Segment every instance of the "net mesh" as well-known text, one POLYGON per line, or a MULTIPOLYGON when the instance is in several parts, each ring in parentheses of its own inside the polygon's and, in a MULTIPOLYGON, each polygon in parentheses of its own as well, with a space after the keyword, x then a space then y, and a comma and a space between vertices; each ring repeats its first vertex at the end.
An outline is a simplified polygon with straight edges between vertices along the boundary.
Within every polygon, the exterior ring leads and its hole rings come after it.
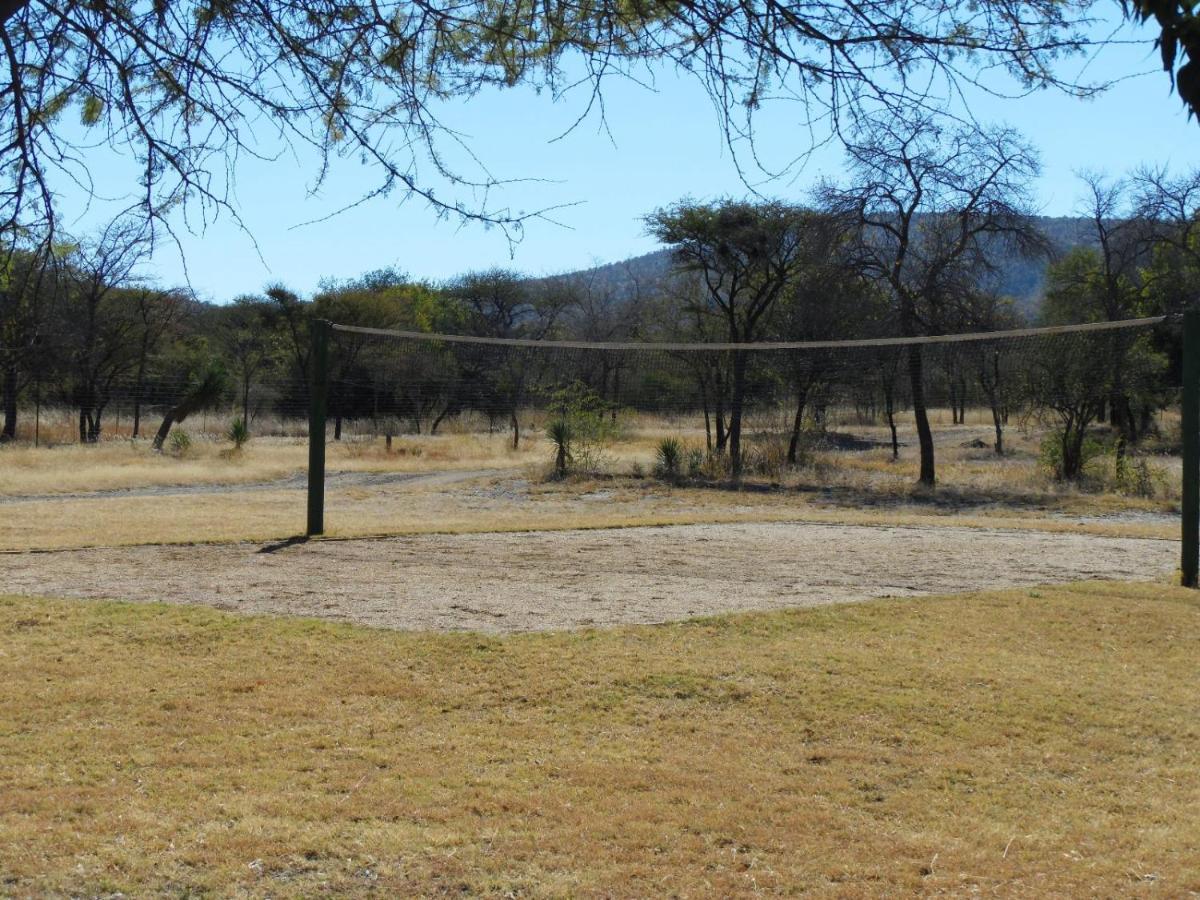
POLYGON ((846 342, 749 344, 611 344, 481 339, 333 326, 329 415, 368 425, 373 431, 429 433, 465 416, 476 416, 495 428, 540 429, 580 408, 628 420, 651 417, 704 430, 709 450, 725 450, 731 433, 786 434, 820 422, 833 410, 853 411, 861 422, 901 416, 918 408, 950 410, 955 422, 968 410, 988 410, 1007 420, 1013 415, 1070 416, 1072 409, 1091 420, 1109 403, 1157 411, 1171 402, 1178 383, 1178 326, 1168 319, 1156 318, 1124 322, 930 338, 846 342))

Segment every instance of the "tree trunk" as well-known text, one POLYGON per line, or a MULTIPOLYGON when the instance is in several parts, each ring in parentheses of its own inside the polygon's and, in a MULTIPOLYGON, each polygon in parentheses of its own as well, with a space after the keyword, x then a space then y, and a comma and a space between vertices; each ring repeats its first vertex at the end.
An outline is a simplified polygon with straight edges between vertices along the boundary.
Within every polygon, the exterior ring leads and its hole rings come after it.
POLYGON ((797 404, 787 456, 787 462, 793 466, 797 461, 799 442, 802 430, 803 418, 807 397, 807 389, 800 389, 798 396, 797 404))
POLYGON ((1075 427, 1067 426, 1063 430, 1062 445, 1063 456, 1062 469, 1064 479, 1073 481, 1078 479, 1082 473, 1082 448, 1086 431, 1085 426, 1075 427))
POLYGON ((705 427, 706 443, 706 452, 710 457, 713 452, 713 447, 712 428, 709 401, 707 387, 705 380, 701 377, 700 382, 700 387, 705 427))
POLYGON ((892 390, 888 390, 885 394, 885 412, 891 435, 892 455, 893 462, 898 459, 898 437, 894 414, 894 399, 892 390))
POLYGON ((434 420, 430 428, 430 435, 436 434, 440 425, 445 418, 452 414, 450 406, 447 406, 434 420))
POLYGON ((148 333, 144 333, 140 348, 139 359, 135 379, 133 402, 133 422, 131 438, 135 440, 140 436, 141 400, 148 354, 148 333))
POLYGON ((936 483, 934 444, 926 407, 924 391, 923 358, 921 346, 917 344, 910 347, 908 363, 914 413, 920 451, 920 466, 919 483, 932 488, 936 483))
POLYGON ((1003 456, 1003 451, 1002 418, 999 407, 995 401, 991 402, 991 410, 994 424, 995 436, 994 450, 996 455, 1003 456))
POLYGON ((176 410, 172 408, 165 416, 153 440, 152 446, 155 451, 162 451, 165 441, 174 423, 176 410))
POLYGON ((519 447, 519 437, 520 433, 518 417, 515 408, 510 411, 510 422, 513 437, 512 444, 512 448, 515 452, 519 447))
POLYGON ((5 369, 2 391, 2 402, 4 419, 2 430, 0 430, 0 444, 15 440, 18 414, 17 397, 17 373, 15 365, 9 364, 5 369))
POLYGON ((724 400, 725 396, 719 369, 715 374, 715 399, 716 453, 720 454, 726 451, 728 439, 728 433, 726 427, 724 400))
POLYGON ((734 352, 732 390, 729 429, 729 445, 731 464, 731 477, 735 482, 740 480, 742 472, 741 445, 742 421, 745 381, 746 351, 739 350, 734 352))

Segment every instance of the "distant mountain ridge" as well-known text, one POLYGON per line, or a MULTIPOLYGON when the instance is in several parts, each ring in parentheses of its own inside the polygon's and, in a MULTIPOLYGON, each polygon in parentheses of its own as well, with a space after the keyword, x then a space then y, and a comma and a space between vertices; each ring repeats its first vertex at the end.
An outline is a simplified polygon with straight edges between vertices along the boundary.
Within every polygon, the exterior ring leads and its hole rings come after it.
MULTIPOLYGON (((569 273, 559 277, 585 280, 618 299, 633 293, 639 283, 645 284, 665 277, 671 269, 670 250, 666 248, 646 254, 569 273)), ((1013 298, 1021 312, 1028 316, 1037 314, 1045 289, 1049 259, 1026 259, 1014 254, 1001 258, 998 285, 1000 292, 1013 298)), ((1034 220, 1049 242, 1056 257, 1078 246, 1098 246, 1092 221, 1081 217, 1039 217, 1034 220)))

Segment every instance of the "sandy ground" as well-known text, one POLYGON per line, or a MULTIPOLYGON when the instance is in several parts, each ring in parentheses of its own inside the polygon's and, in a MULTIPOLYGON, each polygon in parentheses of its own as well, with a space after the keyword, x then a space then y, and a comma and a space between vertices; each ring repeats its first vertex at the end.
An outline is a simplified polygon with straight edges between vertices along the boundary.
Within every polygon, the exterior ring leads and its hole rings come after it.
POLYGON ((166 546, 0 554, 0 591, 5 593, 204 604, 242 612, 308 616, 403 629, 526 631, 659 622, 733 611, 809 606, 887 596, 909 596, 1088 579, 1162 580, 1173 574, 1179 546, 1174 541, 944 527, 930 528, 774 523, 647 527, 601 530, 440 535, 268 545, 245 544, 166 546))

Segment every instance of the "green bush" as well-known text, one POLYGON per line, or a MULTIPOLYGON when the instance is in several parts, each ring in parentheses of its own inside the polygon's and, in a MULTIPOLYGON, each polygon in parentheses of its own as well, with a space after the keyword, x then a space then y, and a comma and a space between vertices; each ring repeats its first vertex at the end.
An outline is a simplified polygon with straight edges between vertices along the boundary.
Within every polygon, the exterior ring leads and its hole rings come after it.
POLYGON ((187 431, 181 429, 177 429, 171 432, 169 440, 170 452, 177 457, 183 457, 189 454, 192 448, 192 439, 187 431))
POLYGON ((1063 451, 1063 432, 1056 430, 1046 435, 1040 444, 1039 463, 1055 480, 1066 480, 1072 477, 1078 477, 1084 474, 1089 464, 1105 454, 1105 447, 1090 435, 1083 438, 1080 448, 1078 472, 1072 473, 1066 470, 1063 451))
POLYGON ((1166 490, 1169 480, 1165 471, 1159 467, 1151 465, 1144 457, 1134 459, 1127 456, 1119 456, 1114 453, 1114 486, 1120 493, 1141 498, 1153 498, 1166 490))
POLYGON ((228 430, 227 435, 228 439, 233 443, 236 449, 240 450, 250 440, 250 434, 246 424, 242 419, 238 418, 233 420, 228 430))
POLYGON ((558 479, 566 476, 573 461, 573 452, 574 432, 570 421, 565 418, 560 418, 551 421, 547 428, 547 436, 555 446, 554 474, 558 479))
POLYGON ((678 480, 682 473, 682 466, 685 452, 683 444, 678 438, 668 437, 661 440, 656 449, 655 475, 660 478, 673 481, 678 480))
POLYGON ((552 418, 547 428, 547 436, 555 446, 554 477, 561 478, 572 472, 596 472, 604 466, 604 448, 620 434, 620 428, 614 408, 584 384, 576 382, 552 394, 550 406, 552 418))

